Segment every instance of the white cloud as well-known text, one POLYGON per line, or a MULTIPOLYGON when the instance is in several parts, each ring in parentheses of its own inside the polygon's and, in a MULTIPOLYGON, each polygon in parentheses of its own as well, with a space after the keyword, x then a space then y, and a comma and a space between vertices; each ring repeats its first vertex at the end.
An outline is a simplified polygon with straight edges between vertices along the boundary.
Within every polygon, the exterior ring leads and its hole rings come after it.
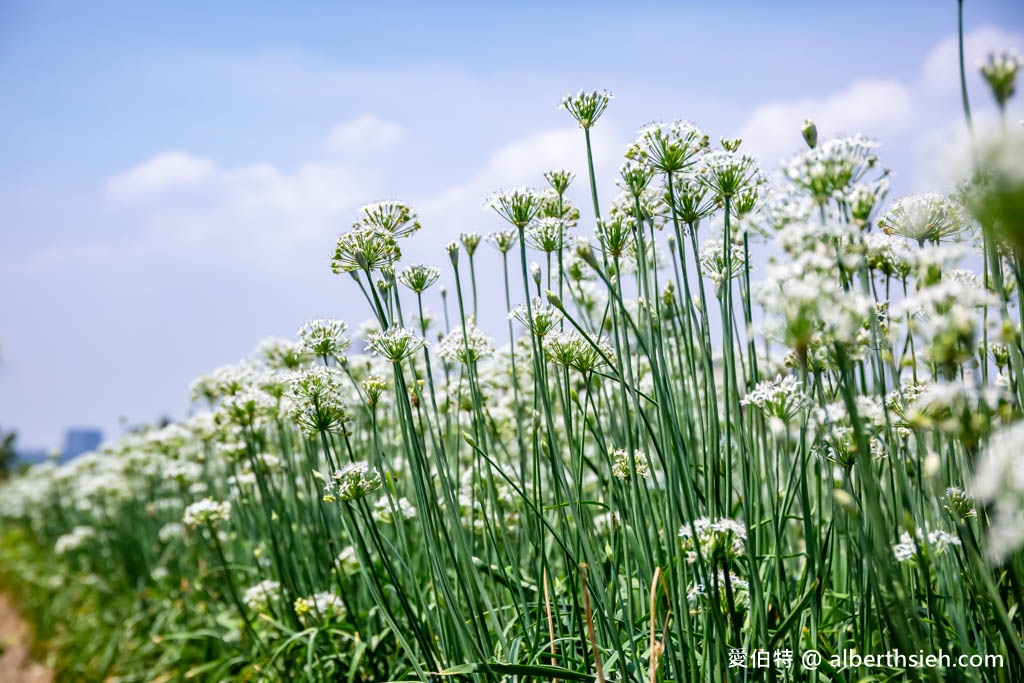
POLYGON ((331 149, 347 155, 359 155, 371 153, 392 147, 401 141, 404 136, 404 128, 397 122, 385 121, 373 114, 367 113, 349 121, 340 124, 333 128, 328 137, 328 144, 331 149))
MULTIPOLYGON (((815 120, 821 139, 843 134, 863 133, 884 143, 902 142, 912 154, 913 160, 901 168, 910 179, 909 184, 915 188, 936 182, 935 166, 949 156, 949 148, 964 136, 959 81, 957 38, 953 36, 938 43, 923 61, 920 77, 910 82, 887 80, 860 80, 828 96, 767 103, 756 108, 741 129, 744 145, 771 168, 780 160, 804 148, 800 132, 805 117, 815 120)), ((1022 44, 1024 36, 989 27, 982 27, 965 35, 966 62, 976 126, 981 130, 991 121, 992 99, 977 73, 977 62, 990 52, 1022 44)))
POLYGON ((107 195, 115 200, 127 202, 144 199, 150 196, 167 190, 197 184, 210 176, 214 166, 212 161, 180 151, 169 151, 158 155, 125 171, 109 180, 105 188, 107 195))
MULTIPOLYGON (((112 208, 139 226, 135 238, 108 245, 92 244, 46 251, 25 267, 44 269, 79 258, 94 261, 130 255, 135 258, 158 254, 204 263, 282 268, 304 267, 310 258, 324 258, 335 236, 353 221, 358 206, 382 197, 380 177, 370 162, 308 162, 291 171, 267 162, 229 167, 183 151, 169 151, 144 161, 109 179, 104 189, 112 208)), ((497 189, 520 185, 543 186, 542 172, 563 167, 577 172, 574 193, 585 217, 590 207, 583 133, 574 126, 533 133, 496 149, 478 173, 432 196, 412 200, 426 228, 409 246, 410 256, 422 248, 424 257, 436 258, 437 239, 449 239, 466 230, 485 231, 498 220, 483 209, 486 198, 497 189)), ((606 125, 593 132, 593 148, 598 177, 610 192, 621 145, 612 126, 606 125)))
POLYGON ((843 90, 825 98, 812 98, 767 104, 757 107, 739 133, 746 146, 770 166, 786 156, 801 149, 804 144, 801 137, 802 124, 807 117, 815 121, 822 136, 860 132, 876 137, 882 137, 905 129, 913 119, 914 103, 911 88, 894 81, 858 81, 843 90))
MULTIPOLYGON (((350 222, 358 205, 380 197, 381 184, 371 154, 400 143, 406 133, 401 125, 368 112, 336 126, 327 137, 327 148, 342 155, 341 160, 308 162, 289 170, 267 162, 227 167, 207 158, 178 150, 165 151, 112 177, 105 185, 105 194, 115 207, 141 226, 134 242, 109 249, 93 244, 87 251, 93 258, 130 249, 137 251, 175 250, 182 256, 210 261, 294 262, 295 249, 323 247, 350 222)), ((960 106, 956 91, 956 42, 953 36, 939 43, 923 62, 920 77, 912 82, 861 79, 826 96, 765 103, 755 109, 740 130, 746 146, 772 168, 779 159, 802 149, 800 126, 807 116, 816 121, 821 137, 861 131, 884 142, 899 140, 919 158, 900 168, 918 177, 941 144, 935 132, 955 130, 960 106)), ((411 246, 415 250, 429 238, 431 247, 466 230, 488 231, 496 219, 481 209, 485 200, 495 189, 524 184, 542 186, 542 171, 566 167, 578 173, 573 193, 589 224, 589 197, 585 155, 581 132, 573 126, 536 132, 497 148, 478 172, 427 198, 411 197, 427 229, 411 246)), ((622 141, 609 125, 594 129, 594 150, 602 199, 610 197, 622 141)), ((966 36, 967 53, 973 75, 975 62, 991 50, 1021 44, 1021 36, 987 26, 966 36)), ((983 89, 973 88, 979 121, 986 121, 983 89)))
MULTIPOLYGON (((451 238, 463 231, 474 230, 482 231, 480 224, 493 218, 484 211, 485 200, 496 190, 525 185, 544 187, 543 172, 555 169, 567 169, 576 172, 574 184, 575 196, 589 198, 589 190, 579 189, 589 186, 583 133, 576 126, 539 132, 511 142, 498 149, 479 172, 464 182, 452 186, 435 196, 419 202, 417 206, 426 225, 436 225, 443 233, 432 232, 432 239, 451 238)), ((611 180, 610 174, 621 155, 615 131, 608 125, 594 129, 591 136, 598 179, 611 180)), ((581 211, 586 215, 590 206, 589 201, 579 201, 581 211)))
MULTIPOLYGON (((1024 44, 1024 35, 1005 31, 994 27, 981 27, 964 36, 965 70, 972 96, 977 97, 981 96, 988 97, 990 93, 975 89, 983 83, 978 73, 978 63, 991 52, 1000 52, 1013 46, 1021 49, 1024 44)), ((956 36, 949 36, 931 50, 924 64, 922 78, 922 84, 932 92, 959 93, 960 86, 959 73, 959 57, 958 42, 956 36)))
MULTIPOLYGON (((81 256, 94 258, 117 253, 165 253, 189 260, 230 265, 246 264, 279 268, 297 266, 296 253, 315 248, 327 252, 333 237, 350 222, 355 208, 375 198, 379 184, 373 169, 345 163, 308 162, 291 171, 266 162, 225 168, 211 161, 178 151, 160 154, 112 178, 104 187, 114 209, 139 226, 133 240, 122 240, 113 248, 106 249, 91 245, 81 247, 81 256)), ((65 251, 43 254, 41 264, 74 256, 65 251)))

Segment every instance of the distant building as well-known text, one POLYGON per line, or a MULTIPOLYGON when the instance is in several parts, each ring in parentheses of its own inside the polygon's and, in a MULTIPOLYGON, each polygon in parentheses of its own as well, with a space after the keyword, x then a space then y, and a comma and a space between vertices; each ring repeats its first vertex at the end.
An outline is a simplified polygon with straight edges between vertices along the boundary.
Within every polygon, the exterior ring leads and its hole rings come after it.
POLYGON ((72 428, 65 431, 64 445, 62 451, 62 456, 61 460, 65 462, 79 456, 84 453, 96 450, 100 445, 102 441, 102 433, 99 429, 85 428, 72 428))

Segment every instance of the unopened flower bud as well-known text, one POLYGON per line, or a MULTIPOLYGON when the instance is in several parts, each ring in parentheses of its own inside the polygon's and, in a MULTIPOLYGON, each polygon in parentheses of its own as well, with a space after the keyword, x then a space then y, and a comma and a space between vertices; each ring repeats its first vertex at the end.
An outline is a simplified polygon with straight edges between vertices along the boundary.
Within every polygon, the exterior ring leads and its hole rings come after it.
POLYGON ((449 256, 449 258, 453 266, 457 266, 458 262, 460 247, 459 242, 451 242, 446 246, 446 250, 449 256))
POLYGON ((742 138, 731 138, 721 137, 720 142, 723 149, 729 152, 736 152, 742 143, 742 138))
POLYGON ((809 148, 813 149, 817 146, 818 134, 815 123, 810 119, 805 119, 802 131, 802 136, 809 148))
POLYGON ((843 489, 834 489, 833 494, 836 502, 849 516, 856 516, 858 512, 857 504, 852 495, 843 489))

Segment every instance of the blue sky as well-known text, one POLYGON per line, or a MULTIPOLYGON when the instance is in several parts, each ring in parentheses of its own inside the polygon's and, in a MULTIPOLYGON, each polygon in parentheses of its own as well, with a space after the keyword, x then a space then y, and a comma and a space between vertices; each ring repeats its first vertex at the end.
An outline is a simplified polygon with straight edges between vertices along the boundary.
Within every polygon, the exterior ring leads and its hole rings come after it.
MULTIPOLYGON (((581 137, 555 103, 562 94, 582 88, 610 88, 617 96, 595 135, 598 168, 608 198, 623 144, 650 119, 687 118, 717 135, 741 135, 769 168, 800 147, 799 123, 814 115, 823 135, 863 132, 883 142, 882 161, 894 168, 897 193, 929 189, 944 177, 939 159, 962 131, 955 68, 956 0, 892 2, 518 3, 61 3, 8 1, 0 4, 0 371, 0 426, 19 429, 23 446, 56 447, 66 425, 96 425, 115 435, 121 415, 135 423, 187 411, 187 383, 196 376, 244 356, 265 336, 291 336, 307 318, 329 314, 358 324, 368 313, 345 279, 331 275, 326 262, 335 236, 352 222, 359 204, 391 196, 409 201, 419 210, 425 227, 406 251, 409 259, 445 263, 440 246, 461 231, 494 229, 497 220, 480 208, 489 192, 501 186, 539 182, 543 169, 583 165, 581 137)), ((991 49, 1024 48, 1024 11, 1017 2, 966 0, 969 66, 991 49)), ((992 116, 987 94, 972 74, 972 100, 982 124, 992 116)), ((488 311, 481 322, 496 331, 500 316, 488 311)), ((1020 100, 1012 102, 1014 120, 1024 117, 1020 100)))

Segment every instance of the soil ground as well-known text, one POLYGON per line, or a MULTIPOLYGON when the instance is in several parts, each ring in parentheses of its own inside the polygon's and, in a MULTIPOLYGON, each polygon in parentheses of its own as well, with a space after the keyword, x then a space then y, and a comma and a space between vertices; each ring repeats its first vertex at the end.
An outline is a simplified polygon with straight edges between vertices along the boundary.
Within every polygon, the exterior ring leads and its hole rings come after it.
POLYGON ((28 625, 22 618, 15 606, 6 594, 0 593, 0 680, 4 683, 51 683, 53 679, 52 672, 44 665, 31 659, 29 649, 31 636, 28 625))

